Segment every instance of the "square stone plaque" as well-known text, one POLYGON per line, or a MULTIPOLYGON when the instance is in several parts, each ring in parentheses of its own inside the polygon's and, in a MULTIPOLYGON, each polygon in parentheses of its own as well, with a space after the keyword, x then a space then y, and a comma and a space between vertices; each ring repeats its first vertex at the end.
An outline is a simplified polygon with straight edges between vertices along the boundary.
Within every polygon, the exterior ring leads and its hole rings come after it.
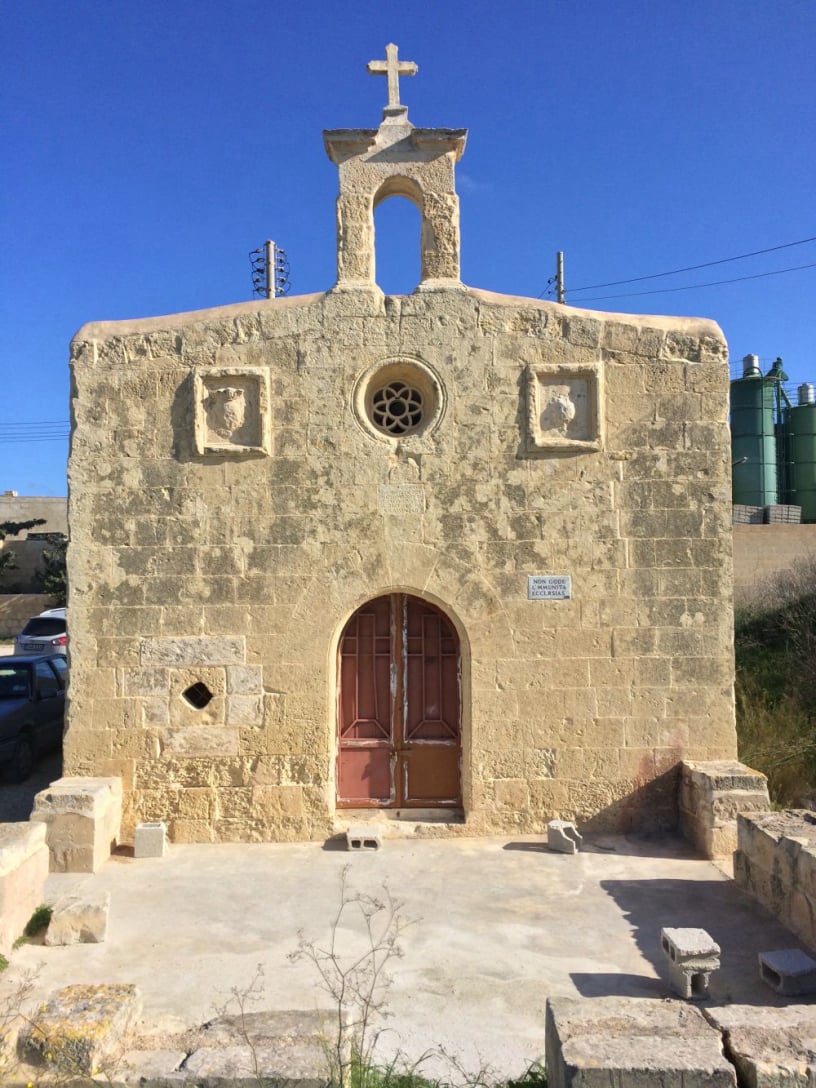
POLYGON ((527 399, 528 445, 531 451, 546 450, 598 450, 602 448, 603 434, 601 371, 599 366, 590 363, 584 366, 550 365, 543 364, 527 368, 527 399))
POLYGON ((194 419, 196 448, 198 455, 225 454, 236 456, 268 455, 270 451, 269 394, 268 372, 260 369, 228 369, 199 370, 194 373, 194 419))

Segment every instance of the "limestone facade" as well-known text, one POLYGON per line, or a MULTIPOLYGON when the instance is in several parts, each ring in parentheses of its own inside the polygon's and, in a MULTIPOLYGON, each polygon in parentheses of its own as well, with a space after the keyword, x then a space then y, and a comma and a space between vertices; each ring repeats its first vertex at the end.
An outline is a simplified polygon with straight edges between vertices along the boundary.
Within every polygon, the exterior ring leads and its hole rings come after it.
POLYGON ((464 130, 415 130, 392 102, 379 129, 327 132, 325 145, 340 168, 337 287, 327 293, 238 304, 200 312, 84 326, 72 344, 74 430, 69 471, 71 684, 65 774, 122 777, 125 836, 143 821, 164 821, 173 841, 288 840, 325 837, 337 827, 339 655, 344 630, 358 608, 387 594, 405 594, 441 609, 458 641, 460 787, 453 810, 466 834, 543 831, 551 818, 575 819, 582 827, 649 828, 673 826, 679 762, 734 758, 728 371, 724 338, 712 321, 612 315, 467 288, 459 282, 459 230, 453 171, 464 146, 464 130), (412 296, 384 296, 374 281, 373 206, 394 193, 416 201, 422 214, 422 281, 412 296))

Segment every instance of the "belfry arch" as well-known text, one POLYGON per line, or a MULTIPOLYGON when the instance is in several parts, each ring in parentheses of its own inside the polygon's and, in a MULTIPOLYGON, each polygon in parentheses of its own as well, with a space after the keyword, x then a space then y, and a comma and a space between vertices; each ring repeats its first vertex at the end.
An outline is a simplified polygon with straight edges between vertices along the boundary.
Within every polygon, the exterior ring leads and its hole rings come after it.
POLYGON ((339 192, 337 200, 337 289, 375 288, 374 207, 389 196, 403 196, 415 204, 421 215, 420 246, 420 288, 460 284, 460 251, 459 206, 455 186, 455 165, 465 150, 466 129, 419 129, 408 121, 407 108, 399 103, 398 75, 414 74, 417 66, 397 61, 396 46, 388 45, 386 62, 372 62, 368 70, 388 75, 390 101, 383 111, 383 121, 377 130, 345 129, 324 132, 326 152, 339 169, 339 192))
POLYGON ((386 294, 400 294, 412 292, 420 281, 422 253, 422 194, 398 184, 392 186, 389 182, 403 179, 389 179, 373 199, 375 280, 377 285, 386 294))

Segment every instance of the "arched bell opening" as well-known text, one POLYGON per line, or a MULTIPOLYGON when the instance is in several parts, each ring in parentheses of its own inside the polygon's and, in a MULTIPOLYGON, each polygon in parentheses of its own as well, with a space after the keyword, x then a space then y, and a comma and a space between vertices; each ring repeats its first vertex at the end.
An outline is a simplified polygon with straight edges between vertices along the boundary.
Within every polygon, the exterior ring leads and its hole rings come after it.
POLYGON ((421 189, 412 179, 395 175, 384 182, 373 197, 372 208, 374 227, 374 259, 375 281, 382 291, 387 295, 409 294, 415 290, 422 277, 423 199, 421 189))
POLYGON ((391 593, 367 602, 350 617, 339 640, 337 664, 337 754, 336 775, 338 808, 459 808, 462 803, 461 762, 461 654, 459 638, 452 621, 438 607, 407 593, 391 593))

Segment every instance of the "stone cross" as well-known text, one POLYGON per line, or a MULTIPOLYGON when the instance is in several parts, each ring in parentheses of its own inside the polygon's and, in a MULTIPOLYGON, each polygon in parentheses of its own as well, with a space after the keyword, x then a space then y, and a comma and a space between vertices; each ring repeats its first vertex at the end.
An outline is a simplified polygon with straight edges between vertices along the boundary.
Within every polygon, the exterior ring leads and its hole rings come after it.
POLYGON ((399 75, 405 75, 412 76, 418 73, 418 65, 414 62, 398 60, 398 48, 396 44, 390 43, 386 46, 386 60, 373 60, 367 64, 367 69, 370 74, 386 75, 388 84, 388 104, 385 110, 389 114, 406 111, 406 107, 402 106, 399 99, 399 75))

